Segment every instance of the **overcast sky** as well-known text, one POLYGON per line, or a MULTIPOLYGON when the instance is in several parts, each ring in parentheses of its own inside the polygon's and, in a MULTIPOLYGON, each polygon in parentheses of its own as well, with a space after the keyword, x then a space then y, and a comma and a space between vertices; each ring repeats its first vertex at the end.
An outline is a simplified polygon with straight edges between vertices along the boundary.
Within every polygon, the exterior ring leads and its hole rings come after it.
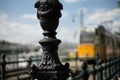
MULTIPOLYGON (((74 36, 78 31, 81 26, 80 25, 80 11, 82 8, 83 12, 83 18, 84 26, 90 28, 97 27, 97 25, 103 22, 112 21, 113 21, 111 25, 111 22, 109 25, 109 23, 106 25, 111 27, 112 24, 112 28, 111 29, 118 31, 120 31, 120 9, 117 8, 117 1, 119 0, 58 0, 63 4, 62 17, 61 16, 60 21, 59 25, 57 29, 57 33, 59 34, 55 35, 64 42, 65 41, 76 43, 78 42, 78 38, 74 36), (73 19, 74 17, 74 21, 73 23, 73 19)), ((36 10, 34 7, 34 5, 37 0, 0 0, 0 40, 6 40, 11 42, 24 43, 22 44, 38 42, 39 40, 43 38, 42 32, 43 32, 39 24, 39 20, 36 17, 36 10)))

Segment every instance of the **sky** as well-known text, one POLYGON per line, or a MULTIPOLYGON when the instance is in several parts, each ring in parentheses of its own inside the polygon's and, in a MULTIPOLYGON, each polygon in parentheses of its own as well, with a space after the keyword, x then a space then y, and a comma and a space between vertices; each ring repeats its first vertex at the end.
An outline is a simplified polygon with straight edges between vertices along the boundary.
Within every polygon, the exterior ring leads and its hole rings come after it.
MULTIPOLYGON (((78 37, 76 36, 79 36, 78 33, 81 27, 81 10, 83 10, 83 26, 89 28, 94 28, 98 26, 99 24, 103 23, 105 24, 108 29, 109 27, 112 31, 116 31, 120 32, 120 7, 119 9, 116 2, 120 0, 59 0, 62 4, 63 5, 62 16, 60 19, 59 25, 56 31, 57 31, 57 35, 56 35, 58 39, 62 40, 62 42, 67 42, 78 43, 79 41, 78 37)), ((44 36, 42 35, 43 31, 40 26, 39 21, 36 16, 36 14, 37 10, 34 7, 34 5, 37 0, 0 0, 0 40, 4 40, 12 42, 25 44, 37 42, 43 38, 44 36)))

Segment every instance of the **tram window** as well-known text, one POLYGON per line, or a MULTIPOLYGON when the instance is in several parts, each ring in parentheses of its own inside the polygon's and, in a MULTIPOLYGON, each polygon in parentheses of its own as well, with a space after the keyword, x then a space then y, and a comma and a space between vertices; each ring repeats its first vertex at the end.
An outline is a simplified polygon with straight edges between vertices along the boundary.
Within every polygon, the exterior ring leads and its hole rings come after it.
POLYGON ((106 38, 106 46, 112 47, 113 46, 113 42, 111 38, 107 37, 106 38))
POLYGON ((95 40, 95 44, 100 44, 100 41, 98 36, 96 34, 95 40))
POLYGON ((120 49, 120 42, 117 42, 117 45, 120 49))
POLYGON ((94 38, 95 36, 93 32, 83 32, 82 34, 81 32, 80 39, 80 43, 93 43, 94 42, 94 38))
POLYGON ((100 41, 100 43, 104 44, 105 42, 105 38, 103 34, 101 34, 100 41))

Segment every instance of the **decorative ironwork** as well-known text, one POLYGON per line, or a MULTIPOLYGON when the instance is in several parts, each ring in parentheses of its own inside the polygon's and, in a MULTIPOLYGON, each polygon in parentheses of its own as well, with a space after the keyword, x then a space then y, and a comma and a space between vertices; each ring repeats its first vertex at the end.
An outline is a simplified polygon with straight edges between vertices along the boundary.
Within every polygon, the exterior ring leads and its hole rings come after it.
POLYGON ((33 79, 44 80, 66 80, 68 76, 69 70, 69 65, 67 62, 65 65, 61 64, 60 59, 59 61, 57 50, 58 52, 58 46, 61 42, 62 41, 56 38, 56 34, 57 34, 55 30, 57 29, 59 23, 59 19, 61 16, 61 12, 59 11, 63 9, 63 8, 62 4, 57 0, 40 0, 35 3, 35 8, 37 8, 37 17, 40 21, 40 24, 42 28, 44 31, 43 33, 44 37, 39 43, 41 44, 43 51, 43 53, 41 61, 39 66, 37 66, 33 65, 32 68, 32 72, 31 72, 33 79))

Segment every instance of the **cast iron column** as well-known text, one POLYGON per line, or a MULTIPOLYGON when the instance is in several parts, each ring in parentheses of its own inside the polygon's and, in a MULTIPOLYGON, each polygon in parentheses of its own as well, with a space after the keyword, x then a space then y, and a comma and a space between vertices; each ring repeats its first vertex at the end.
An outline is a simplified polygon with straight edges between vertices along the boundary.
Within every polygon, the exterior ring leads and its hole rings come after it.
POLYGON ((59 59, 58 54, 58 46, 61 42, 61 40, 57 39, 56 36, 56 30, 58 26, 59 22, 59 18, 61 17, 61 12, 59 11, 63 9, 63 8, 62 4, 57 0, 40 0, 35 3, 35 8, 37 8, 37 17, 40 21, 40 24, 42 28, 44 31, 43 33, 44 37, 39 43, 41 44, 43 51, 43 53, 41 61, 39 66, 35 66, 35 65, 32 66, 32 70, 31 74, 33 78, 33 79, 44 80, 66 80, 68 76, 69 70, 69 64, 67 63, 64 65, 62 65, 59 59))

